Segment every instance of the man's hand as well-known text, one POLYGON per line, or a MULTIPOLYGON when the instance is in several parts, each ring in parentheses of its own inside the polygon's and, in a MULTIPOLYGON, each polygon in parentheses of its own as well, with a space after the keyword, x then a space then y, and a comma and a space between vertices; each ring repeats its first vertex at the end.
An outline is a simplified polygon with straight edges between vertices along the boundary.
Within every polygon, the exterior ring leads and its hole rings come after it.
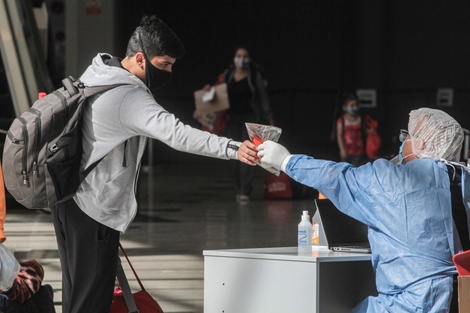
POLYGON ((241 145, 238 150, 237 154, 239 161, 243 162, 249 165, 255 166, 256 165, 259 158, 258 159, 257 154, 258 152, 255 144, 248 140, 245 140, 241 145))
POLYGON ((285 167, 291 155, 287 149, 283 146, 279 144, 269 140, 267 140, 262 144, 258 146, 258 156, 261 157, 261 165, 264 167, 271 167, 280 170, 285 171, 285 167))

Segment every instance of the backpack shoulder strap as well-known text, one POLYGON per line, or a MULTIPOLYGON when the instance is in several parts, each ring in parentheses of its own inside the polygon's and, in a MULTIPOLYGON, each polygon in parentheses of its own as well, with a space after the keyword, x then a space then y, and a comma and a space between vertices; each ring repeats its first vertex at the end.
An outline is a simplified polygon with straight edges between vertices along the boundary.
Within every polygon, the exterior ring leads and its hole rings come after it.
POLYGON ((62 83, 65 89, 70 95, 71 96, 72 96, 78 93, 80 86, 81 88, 80 84, 83 85, 80 81, 76 79, 72 76, 71 76, 64 78, 62 81, 62 83))
POLYGON ((85 97, 87 98, 95 95, 109 90, 119 86, 125 85, 127 84, 116 84, 96 86, 85 86, 85 84, 78 79, 75 79, 72 75, 62 80, 62 84, 69 94, 72 96, 79 92, 79 90, 83 90, 85 97))
MULTIPOLYGON (((116 87, 125 85, 127 84, 116 84, 96 86, 86 86, 78 79, 76 79, 71 76, 69 76, 62 81, 64 88, 66 88, 70 95, 77 93, 79 89, 83 90, 85 98, 87 98, 98 94, 112 89, 116 87)), ((100 162, 104 157, 96 161, 83 171, 80 172, 79 175, 80 182, 82 182, 85 178, 100 162)))

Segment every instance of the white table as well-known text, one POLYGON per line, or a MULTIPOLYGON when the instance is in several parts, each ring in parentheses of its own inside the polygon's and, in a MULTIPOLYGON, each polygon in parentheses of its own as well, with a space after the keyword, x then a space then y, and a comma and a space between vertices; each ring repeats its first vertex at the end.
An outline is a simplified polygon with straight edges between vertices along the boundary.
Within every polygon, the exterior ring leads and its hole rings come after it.
POLYGON ((361 300, 367 296, 376 294, 375 282, 369 254, 331 252, 325 247, 315 248, 311 255, 301 256, 297 255, 297 247, 284 247, 280 248, 270 248, 223 250, 203 250, 204 260, 204 313, 311 313, 315 312, 330 313, 350 312, 353 307, 361 300))

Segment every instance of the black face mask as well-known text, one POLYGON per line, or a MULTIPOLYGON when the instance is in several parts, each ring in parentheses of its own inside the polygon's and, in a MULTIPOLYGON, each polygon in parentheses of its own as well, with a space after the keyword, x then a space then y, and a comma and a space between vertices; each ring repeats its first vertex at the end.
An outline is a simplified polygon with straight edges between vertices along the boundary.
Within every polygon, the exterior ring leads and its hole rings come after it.
POLYGON ((146 75, 147 85, 149 89, 153 91, 161 88, 165 85, 170 81, 172 77, 172 73, 167 71, 161 70, 154 66, 148 59, 144 52, 144 56, 146 59, 146 75))
POLYGON ((147 87, 152 91, 160 89, 170 81, 172 77, 172 73, 167 71, 161 70, 154 66, 150 61, 143 47, 142 41, 139 34, 139 43, 145 59, 146 65, 145 69, 146 75, 147 87))

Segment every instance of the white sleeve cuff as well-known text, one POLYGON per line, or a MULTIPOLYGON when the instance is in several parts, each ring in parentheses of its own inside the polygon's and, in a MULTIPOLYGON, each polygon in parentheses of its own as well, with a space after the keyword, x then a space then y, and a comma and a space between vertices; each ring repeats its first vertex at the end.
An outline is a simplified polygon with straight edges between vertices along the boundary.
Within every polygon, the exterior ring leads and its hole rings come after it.
POLYGON ((288 163, 292 156, 293 155, 289 155, 287 156, 283 159, 283 160, 281 164, 281 170, 284 172, 286 172, 286 167, 288 163))

